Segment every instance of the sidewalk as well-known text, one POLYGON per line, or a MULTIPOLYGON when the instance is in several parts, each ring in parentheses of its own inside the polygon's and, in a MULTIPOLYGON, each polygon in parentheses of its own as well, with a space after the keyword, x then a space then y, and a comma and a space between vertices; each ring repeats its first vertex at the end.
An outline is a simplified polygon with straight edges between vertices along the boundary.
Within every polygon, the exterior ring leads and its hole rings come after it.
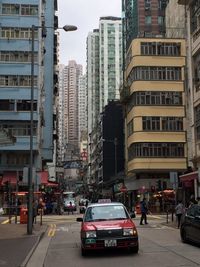
MULTIPOLYGON (((2 264, 7 267, 25 267, 32 254, 39 243, 44 234, 47 229, 47 224, 40 225, 39 223, 33 225, 32 235, 27 235, 27 224, 21 224, 17 223, 16 225, 13 219, 11 224, 7 223, 7 224, 0 224, 0 265, 2 264)), ((2 219, 1 222, 2 223, 2 219)))

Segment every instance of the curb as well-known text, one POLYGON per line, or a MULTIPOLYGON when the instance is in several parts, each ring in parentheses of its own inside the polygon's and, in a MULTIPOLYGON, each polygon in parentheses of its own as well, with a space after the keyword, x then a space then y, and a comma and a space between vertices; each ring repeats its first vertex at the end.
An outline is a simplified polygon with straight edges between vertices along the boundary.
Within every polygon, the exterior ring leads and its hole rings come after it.
POLYGON ((18 267, 26 267, 30 259, 37 247, 40 242, 44 236, 44 235, 46 232, 48 228, 47 224, 45 228, 47 228, 39 234, 37 240, 30 251, 29 252, 25 259, 24 260, 18 267))

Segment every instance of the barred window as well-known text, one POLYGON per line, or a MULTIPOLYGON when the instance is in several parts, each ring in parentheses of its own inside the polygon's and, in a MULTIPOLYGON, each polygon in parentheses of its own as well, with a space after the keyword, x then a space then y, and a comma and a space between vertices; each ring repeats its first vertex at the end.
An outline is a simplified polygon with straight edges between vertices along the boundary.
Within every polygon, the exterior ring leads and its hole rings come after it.
MULTIPOLYGON (((31 76, 29 75, 0 75, 0 86, 25 86, 30 87, 31 85, 31 76)), ((37 76, 35 76, 34 79, 34 86, 37 86, 37 76)))
MULTIPOLYGON (((7 27, 4 27, 0 28, 0 36, 1 38, 14 39, 31 39, 31 29, 29 28, 21 28, 7 27)), ((38 37, 38 31, 39 30, 35 29, 34 34, 35 37, 33 38, 37 39, 38 37)))
POLYGON ((20 5, 18 4, 8 4, 2 3, 2 14, 5 15, 19 15, 20 13, 20 5))
POLYGON ((143 157, 165 157, 169 158, 180 157, 184 157, 184 143, 133 143, 128 149, 128 160, 130 161, 134 159, 134 158, 143 157))
POLYGON ((142 117, 142 120, 143 130, 158 131, 160 131, 160 117, 142 117))
POLYGON ((21 15, 25 15, 34 16, 38 15, 38 6, 36 5, 21 5, 21 15))
POLYGON ((183 129, 183 118, 179 117, 163 117, 162 120, 162 130, 165 131, 182 131, 183 129))
MULTIPOLYGON (((150 55, 175 56, 180 56, 181 54, 181 43, 161 42, 141 42, 141 55, 150 55)), ((163 17, 158 17, 159 21, 158 23, 161 24, 163 23, 163 17)))
POLYGON ((128 84, 129 86, 131 85, 133 81, 140 80, 155 80, 174 81, 181 81, 182 77, 181 76, 181 67, 161 67, 148 66, 144 66, 140 67, 133 67, 127 79, 128 84))
POLYGON ((133 132, 133 118, 127 125, 127 135, 130 136, 133 132))

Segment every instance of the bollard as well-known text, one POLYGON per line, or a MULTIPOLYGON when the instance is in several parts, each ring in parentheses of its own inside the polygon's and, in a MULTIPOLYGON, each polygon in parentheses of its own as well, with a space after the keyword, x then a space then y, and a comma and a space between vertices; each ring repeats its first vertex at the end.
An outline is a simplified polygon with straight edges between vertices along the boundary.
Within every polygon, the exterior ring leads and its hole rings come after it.
POLYGON ((174 220, 174 211, 172 209, 172 223, 174 220))
POLYGON ((168 223, 168 215, 169 213, 167 209, 167 219, 166 217, 167 221, 167 225, 168 223))
POLYGON ((41 207, 40 212, 40 225, 42 225, 42 219, 43 209, 41 207))

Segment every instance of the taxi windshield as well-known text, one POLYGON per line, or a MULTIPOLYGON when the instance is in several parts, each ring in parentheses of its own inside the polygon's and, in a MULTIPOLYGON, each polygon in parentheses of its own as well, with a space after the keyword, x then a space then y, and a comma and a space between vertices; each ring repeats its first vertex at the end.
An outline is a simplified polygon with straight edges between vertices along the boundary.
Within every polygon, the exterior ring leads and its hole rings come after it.
POLYGON ((85 215, 84 221, 87 222, 95 221, 114 220, 118 220, 127 219, 128 217, 128 215, 126 211, 122 205, 107 205, 109 206, 103 205, 105 206, 99 206, 89 207, 85 215))

